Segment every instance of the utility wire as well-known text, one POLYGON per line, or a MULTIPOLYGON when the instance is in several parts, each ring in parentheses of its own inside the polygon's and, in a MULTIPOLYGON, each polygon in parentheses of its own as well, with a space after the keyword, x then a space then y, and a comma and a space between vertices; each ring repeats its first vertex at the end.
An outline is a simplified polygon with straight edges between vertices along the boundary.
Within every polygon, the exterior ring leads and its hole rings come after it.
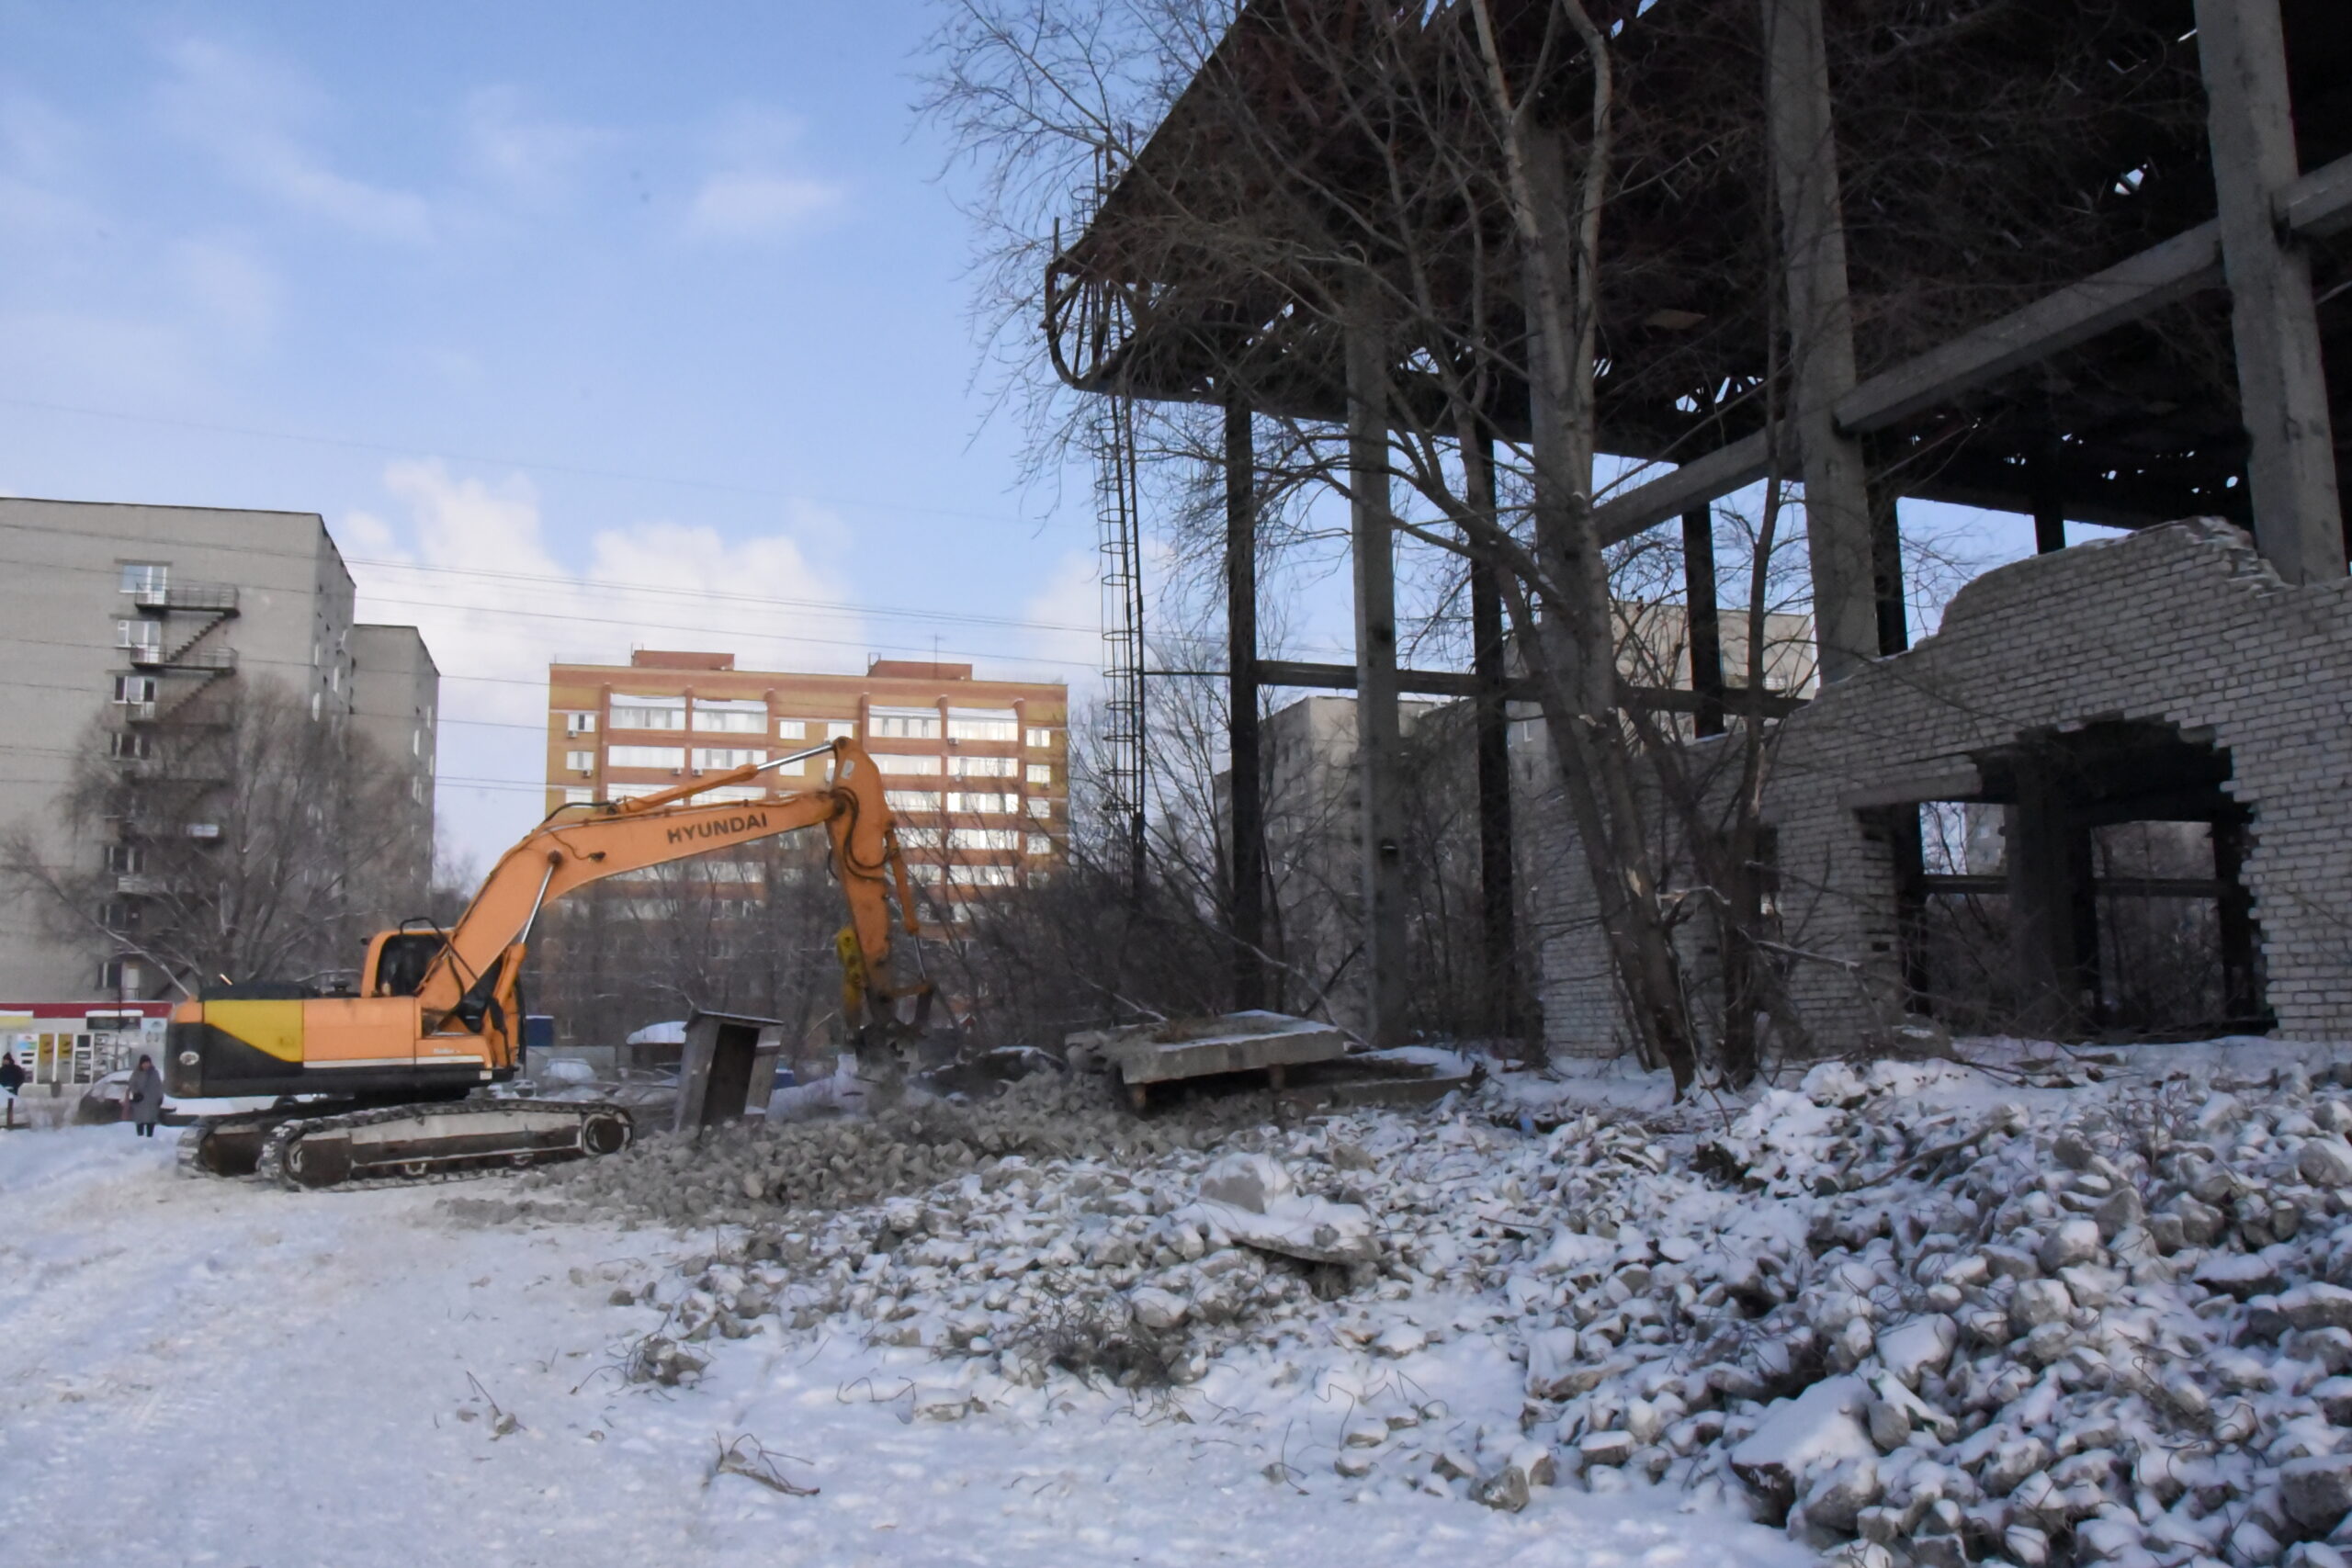
POLYGON ((423 457, 571 476, 702 491, 786 502, 795 502, 1031 527, 1052 525, 1044 520, 876 501, 868 496, 853 499, 670 475, 638 473, 545 460, 469 453, 447 448, 421 449, 419 444, 401 445, 125 412, 1 395, 0 405, 82 416, 416 458, 423 457))

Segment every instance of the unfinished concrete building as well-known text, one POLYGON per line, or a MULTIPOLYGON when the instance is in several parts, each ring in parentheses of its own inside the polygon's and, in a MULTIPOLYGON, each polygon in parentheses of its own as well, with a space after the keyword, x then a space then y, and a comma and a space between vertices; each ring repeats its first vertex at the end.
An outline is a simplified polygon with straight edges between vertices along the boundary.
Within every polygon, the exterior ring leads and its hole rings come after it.
MULTIPOLYGON (((1724 713, 1710 505, 1768 479, 1800 491, 1820 692, 1782 718, 1750 701, 1745 724, 1776 724, 1766 818, 1782 976, 1812 1048, 1862 1046, 1936 1002, 1930 913, 1956 896, 2000 899, 2018 1026, 2080 1038, 2111 1028, 2100 923, 2120 899, 2170 899, 2205 907, 2216 979, 2209 1014, 2157 1026, 2352 1036, 2352 808, 2341 785, 2348 736, 2346 524, 2335 461, 2352 332, 2352 39, 2324 0, 2063 0, 2030 7, 1815 0, 1628 0, 1587 6, 1606 41, 1614 141, 1590 160, 1593 62, 1535 0, 1387 10, 1258 0, 1238 19, 1048 272, 1048 339, 1070 384, 1112 397, 1216 403, 1226 411, 1235 776, 1253 778, 1260 683, 1356 689, 1373 1034, 1403 1008, 1380 984, 1398 940, 1391 770, 1399 691, 1475 694, 1499 778, 1510 686, 1494 571, 1473 575, 1478 654, 1471 672, 1398 671, 1392 558, 1402 520, 1390 486, 1454 432, 1465 504, 1511 508, 1493 481, 1497 450, 1533 449, 1542 509, 1541 450, 1564 422, 1535 371, 1536 251, 1479 198, 1491 186, 1561 222, 1579 212, 1569 176, 1600 163, 1611 185, 1599 245, 1592 423, 1599 447, 1645 466, 1591 510, 1604 543, 1680 523, 1702 747, 1724 713), (1353 668, 1272 665, 1255 649, 1257 425, 1333 430, 1353 509, 1358 646, 1353 668), (2041 557, 1996 570, 1960 592, 1936 637, 1910 649, 1900 503, 1914 496, 2031 515, 2041 557), (1487 70, 1527 105, 1547 162, 1503 174, 1473 168, 1476 137, 1446 141, 1487 70), (2190 823, 2209 862, 2193 874, 2101 876, 2100 835, 2144 820, 2190 823), (1999 876, 1931 857, 1921 823, 1951 805, 2001 815, 2007 849, 1999 876), (2136 531, 2126 541, 2066 548, 2070 521, 2136 531)), ((1561 1051, 1616 1049, 1621 1010, 1570 825, 1541 796, 1516 808, 1554 863, 1539 914, 1545 1035, 1561 1051)), ((1236 797, 1237 999, 1248 1000, 1256 803, 1236 797)), ((1512 832, 1512 802, 1488 795, 1489 838, 1512 832)))

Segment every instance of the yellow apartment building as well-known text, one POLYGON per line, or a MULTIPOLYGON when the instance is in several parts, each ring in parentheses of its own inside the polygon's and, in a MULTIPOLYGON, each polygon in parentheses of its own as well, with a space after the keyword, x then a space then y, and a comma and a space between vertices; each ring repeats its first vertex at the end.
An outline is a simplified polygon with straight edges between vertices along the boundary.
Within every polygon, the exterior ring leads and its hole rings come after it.
MULTIPOLYGON (((867 749, 883 773, 911 874, 948 919, 961 919, 993 890, 1043 880, 1066 854, 1068 814, 1068 692, 1064 683, 980 680, 970 664, 875 659, 864 675, 739 671, 732 654, 639 650, 627 666, 555 662, 548 671, 547 807, 649 795, 704 773, 720 772, 849 735, 867 749)), ((710 798, 759 799, 806 786, 822 777, 823 758, 772 770, 760 785, 718 792, 710 798)))

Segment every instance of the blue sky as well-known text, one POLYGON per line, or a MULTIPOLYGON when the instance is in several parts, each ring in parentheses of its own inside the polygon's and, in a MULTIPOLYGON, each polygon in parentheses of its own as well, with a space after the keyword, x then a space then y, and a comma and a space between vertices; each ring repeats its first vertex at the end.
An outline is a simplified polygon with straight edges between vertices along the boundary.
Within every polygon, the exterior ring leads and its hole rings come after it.
MULTIPOLYGON (((352 561, 366 617, 421 624, 445 673, 439 806, 447 839, 479 858, 503 848, 537 815, 545 662, 552 656, 621 658, 631 645, 735 649, 747 665, 855 671, 870 652, 972 658, 989 672, 1087 682, 1100 654, 1088 478, 1020 489, 1017 421, 992 415, 967 315, 970 231, 938 176, 942 148, 910 108, 933 12, 925 4, 41 4, 0 0, 0 493, 317 511, 352 561)), ((1343 581, 1308 569, 1270 586, 1293 653, 1345 643, 1343 581)), ((1987 562, 2030 549, 2023 520, 1905 508, 1987 562)))
POLYGON ((747 660, 855 670, 868 652, 941 650, 1004 672, 1080 677, 1095 657, 1091 525, 1083 492, 1018 491, 1014 422, 990 418, 966 313, 968 230, 938 184, 939 147, 910 110, 927 9, 910 5, 48 5, 0 0, 0 486, 10 493, 318 511, 355 564, 368 617, 421 622, 447 674, 502 677, 446 683, 442 813, 457 842, 480 853, 503 844, 536 815, 537 795, 454 782, 532 779, 549 654, 624 654, 630 644, 740 647, 747 660))

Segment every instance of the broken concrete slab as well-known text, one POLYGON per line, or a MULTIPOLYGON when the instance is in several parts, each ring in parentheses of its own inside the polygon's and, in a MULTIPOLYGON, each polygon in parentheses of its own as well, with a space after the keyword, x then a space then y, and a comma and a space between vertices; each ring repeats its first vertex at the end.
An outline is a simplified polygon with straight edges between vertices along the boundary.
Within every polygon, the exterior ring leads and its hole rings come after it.
POLYGON ((1283 1088, 1289 1067, 1335 1060, 1346 1055, 1347 1038, 1337 1027, 1266 1010, 1250 1010, 1197 1019, 1182 1019, 1070 1036, 1067 1043, 1073 1050, 1090 1049, 1117 1074, 1139 1109, 1149 1085, 1219 1075, 1264 1071, 1276 1089, 1283 1088))

